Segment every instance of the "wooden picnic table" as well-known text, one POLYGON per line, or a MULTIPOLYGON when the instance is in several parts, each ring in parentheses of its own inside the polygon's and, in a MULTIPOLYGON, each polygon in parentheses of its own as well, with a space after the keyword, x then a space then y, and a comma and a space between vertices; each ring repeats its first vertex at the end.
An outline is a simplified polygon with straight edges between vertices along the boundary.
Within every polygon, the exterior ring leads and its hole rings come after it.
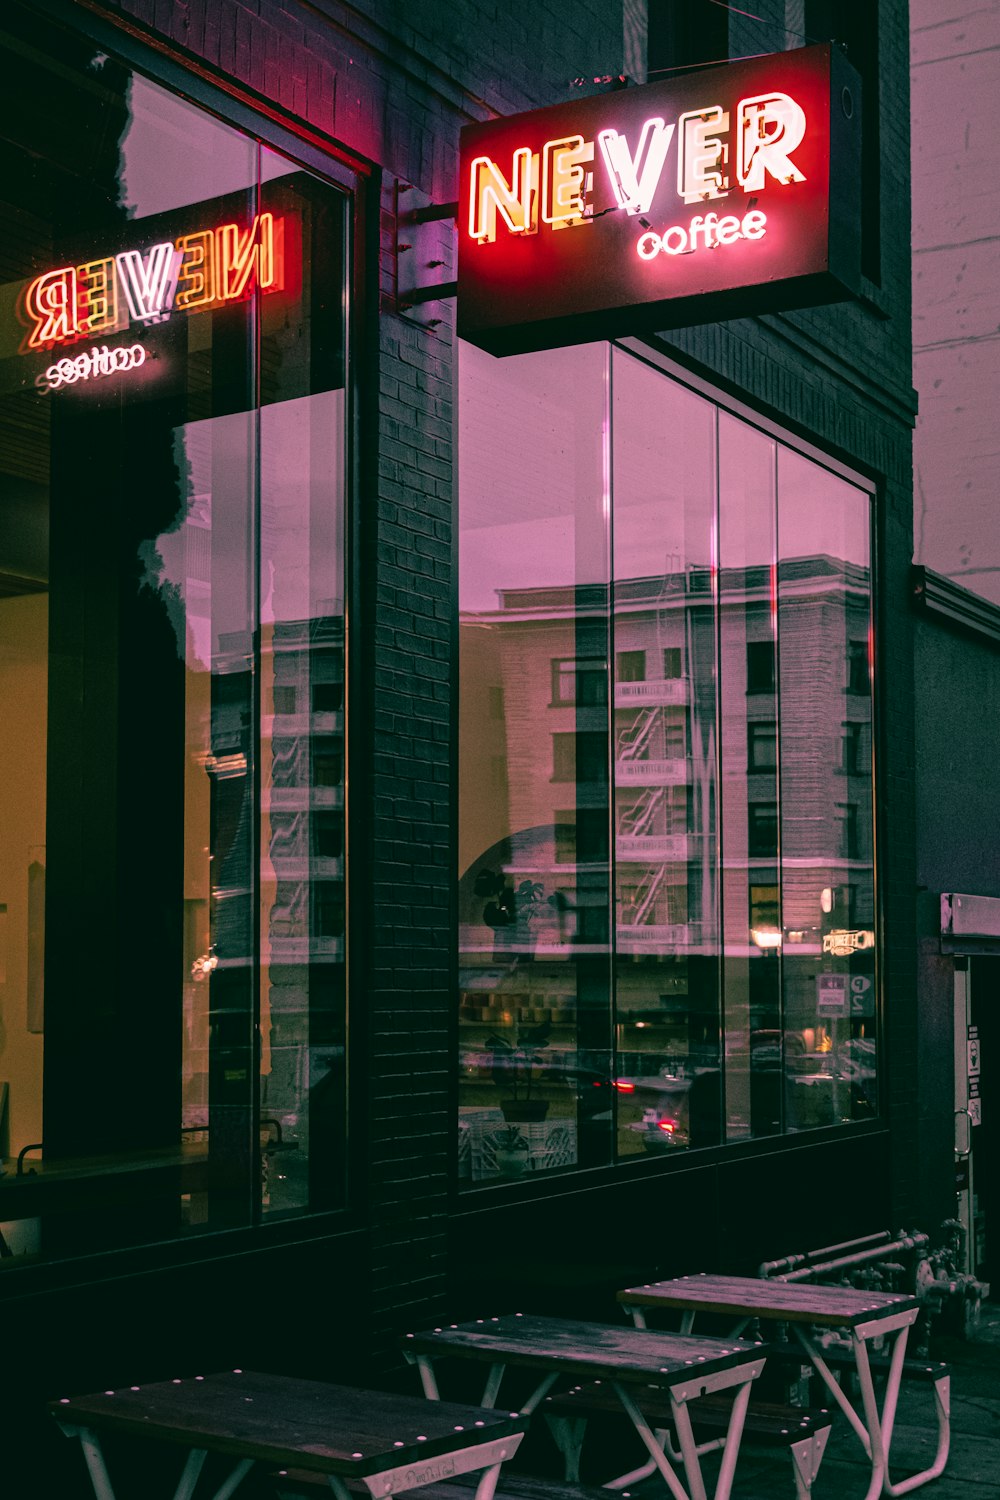
POLYGON ((950 1441, 947 1375, 935 1387, 938 1418, 938 1444, 934 1461, 927 1469, 894 1484, 889 1474, 889 1454, 909 1329, 920 1310, 916 1297, 844 1287, 745 1277, 702 1274, 631 1287, 617 1293, 618 1301, 629 1310, 637 1328, 646 1328, 646 1313, 651 1309, 681 1312, 681 1330, 690 1332, 697 1313, 725 1314, 737 1318, 737 1334, 755 1319, 788 1324, 805 1355, 844 1414, 871 1459, 871 1475, 865 1500, 876 1500, 880 1494, 899 1497, 939 1476, 946 1465, 950 1441), (858 1413, 824 1360, 822 1347, 812 1330, 816 1328, 841 1331, 850 1340, 862 1401, 862 1413, 858 1413), (868 1344, 884 1337, 892 1340, 887 1381, 881 1411, 875 1394, 868 1344))
POLYGON ((607 1382, 676 1500, 705 1500, 705 1486, 687 1404, 700 1396, 726 1390, 735 1395, 724 1444, 714 1500, 729 1500, 752 1383, 762 1370, 765 1356, 762 1346, 737 1339, 706 1338, 640 1331, 632 1328, 511 1313, 406 1335, 403 1351, 419 1368, 425 1394, 432 1399, 439 1397, 433 1362, 448 1355, 489 1366, 481 1405, 494 1406, 506 1368, 517 1367, 537 1372, 539 1382, 518 1409, 529 1415, 557 1382, 579 1376, 607 1382), (668 1399, 682 1457, 687 1487, 686 1491, 641 1408, 644 1393, 655 1393, 668 1399))
MULTIPOLYGON (((492 1500, 501 1463, 516 1451, 528 1423, 525 1417, 450 1403, 435 1407, 418 1397, 382 1393, 281 1376, 239 1371, 158 1382, 51 1402, 51 1410, 64 1431, 80 1440, 97 1500, 115 1500, 101 1444, 101 1434, 141 1436, 188 1450, 173 1500, 191 1500, 207 1455, 214 1452, 236 1460, 210 1500, 227 1500, 256 1463, 278 1468, 296 1467, 325 1475, 336 1500, 352 1500, 344 1481, 359 1480, 373 1497, 385 1497, 457 1475, 480 1472, 476 1500, 492 1500)), ((159 1469, 160 1455, 152 1453, 149 1467, 159 1469)))

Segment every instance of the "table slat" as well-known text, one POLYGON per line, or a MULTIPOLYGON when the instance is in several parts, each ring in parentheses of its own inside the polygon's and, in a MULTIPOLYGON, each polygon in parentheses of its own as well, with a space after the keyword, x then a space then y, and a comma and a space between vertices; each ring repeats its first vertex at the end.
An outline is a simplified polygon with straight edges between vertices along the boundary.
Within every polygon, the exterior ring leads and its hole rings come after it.
POLYGON ((145 1436, 281 1465, 291 1465, 358 1478, 395 1466, 413 1464, 525 1431, 527 1419, 452 1403, 431 1403, 417 1397, 388 1394, 247 1371, 159 1383, 55 1401, 50 1408, 60 1423, 145 1436))
POLYGON ((618 1292, 617 1299, 622 1305, 670 1308, 848 1328, 918 1308, 918 1301, 910 1296, 811 1283, 791 1283, 747 1277, 734 1277, 702 1274, 627 1288, 618 1292))
POLYGON ((763 1358, 762 1346, 748 1341, 637 1330, 633 1328, 517 1314, 511 1314, 409 1334, 403 1342, 408 1351, 431 1356, 455 1355, 485 1362, 535 1367, 600 1378, 646 1381, 650 1384, 668 1386, 688 1378, 695 1368, 714 1372, 763 1358))

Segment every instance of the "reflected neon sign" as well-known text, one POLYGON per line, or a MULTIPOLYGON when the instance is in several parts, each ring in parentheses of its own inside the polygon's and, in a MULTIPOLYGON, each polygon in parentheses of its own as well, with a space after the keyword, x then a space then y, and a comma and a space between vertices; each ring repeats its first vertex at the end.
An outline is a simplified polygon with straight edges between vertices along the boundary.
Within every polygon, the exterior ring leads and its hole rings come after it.
POLYGON ((148 326, 167 320, 172 312, 201 310, 244 299, 255 289, 270 293, 284 286, 284 219, 266 212, 256 215, 248 227, 230 223, 154 244, 144 250, 130 249, 73 266, 63 266, 36 277, 24 290, 23 312, 30 329, 26 348, 36 350, 126 328, 131 322, 148 326))
POLYGON ((141 367, 146 362, 147 350, 139 343, 128 346, 121 346, 110 348, 106 345, 72 357, 61 358, 36 377, 36 385, 40 390, 55 391, 66 385, 73 385, 79 381, 105 377, 141 367))

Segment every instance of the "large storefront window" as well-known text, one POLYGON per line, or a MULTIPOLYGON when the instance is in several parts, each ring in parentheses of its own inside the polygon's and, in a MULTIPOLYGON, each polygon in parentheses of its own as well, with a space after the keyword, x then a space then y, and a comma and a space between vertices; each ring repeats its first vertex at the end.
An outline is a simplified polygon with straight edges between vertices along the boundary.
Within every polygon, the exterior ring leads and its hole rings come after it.
POLYGON ((333 1208, 342 1202, 345 1086, 344 526, 347 195, 71 35, 8 22, 2 131, 4 241, 0 320, 0 882, 5 948, 0 984, 0 1154, 0 1266, 26 1256, 76 1253, 333 1208))
POLYGON ((462 345, 460 371, 459 1163, 465 1185, 686 1150, 869 1118, 876 1112, 870 529, 870 494, 623 350, 596 345, 498 361, 462 345))

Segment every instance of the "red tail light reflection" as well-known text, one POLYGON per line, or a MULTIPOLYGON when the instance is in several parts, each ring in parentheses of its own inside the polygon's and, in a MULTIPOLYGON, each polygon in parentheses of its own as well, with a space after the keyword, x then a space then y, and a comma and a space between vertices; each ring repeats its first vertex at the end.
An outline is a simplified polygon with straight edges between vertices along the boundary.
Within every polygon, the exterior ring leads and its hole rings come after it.
POLYGON ((631 1093, 635 1091, 635 1084, 629 1081, 616 1078, 613 1082, 615 1088, 622 1093, 631 1093))
POLYGON ((664 1118, 656 1122, 657 1128, 669 1135, 673 1134, 679 1122, 675 1119, 664 1118))

